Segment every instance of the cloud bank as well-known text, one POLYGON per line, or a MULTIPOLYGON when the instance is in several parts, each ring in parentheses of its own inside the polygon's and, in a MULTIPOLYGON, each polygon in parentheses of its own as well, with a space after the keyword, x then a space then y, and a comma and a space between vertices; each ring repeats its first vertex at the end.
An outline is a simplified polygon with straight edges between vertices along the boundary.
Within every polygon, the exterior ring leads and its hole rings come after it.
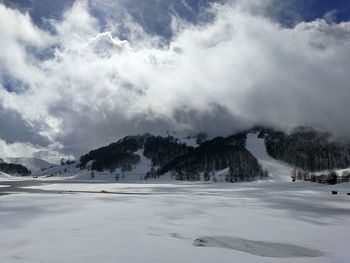
POLYGON ((192 24, 184 21, 175 16, 172 17, 172 36, 169 42, 157 36, 147 34, 140 25, 127 15, 122 23, 101 26, 87 1, 76 1, 74 5, 63 14, 62 19, 49 21, 54 32, 46 31, 35 26, 28 15, 0 4, 0 102, 1 138, 4 143, 14 143, 9 133, 18 127, 24 135, 18 136, 17 143, 37 145, 38 148, 78 155, 91 148, 105 144, 129 134, 148 132, 161 132, 166 130, 207 131, 212 135, 226 134, 258 124, 270 125, 284 129, 300 125, 313 125, 342 136, 350 134, 349 118, 350 84, 350 22, 336 23, 322 19, 298 23, 294 28, 287 28, 265 15, 273 1, 242 1, 233 1, 223 4, 214 4, 206 11, 214 17, 208 23, 192 24), (10 120, 8 116, 19 116, 10 120), (129 33, 125 39, 120 36, 129 33))

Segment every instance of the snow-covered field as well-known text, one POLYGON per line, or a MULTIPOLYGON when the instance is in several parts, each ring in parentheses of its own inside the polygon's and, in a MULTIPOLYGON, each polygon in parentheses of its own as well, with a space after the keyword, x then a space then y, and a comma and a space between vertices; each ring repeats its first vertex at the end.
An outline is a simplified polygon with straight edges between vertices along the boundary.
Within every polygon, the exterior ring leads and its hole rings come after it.
MULTIPOLYGON (((92 179, 89 171, 76 169, 72 166, 56 166, 49 169, 49 173, 59 173, 55 178, 22 178, 0 173, 0 263, 22 262, 39 263, 55 262, 90 263, 119 262, 123 263, 138 262, 162 263, 181 262, 223 262, 330 263, 349 263, 349 255, 350 227, 350 182, 331 186, 302 182, 292 183, 290 179, 291 167, 268 156, 262 139, 257 138, 257 134, 248 134, 247 148, 270 173, 270 180, 233 184, 195 182, 197 183, 177 182, 167 176, 145 181, 139 179, 151 166, 150 160, 144 157, 132 172, 124 172, 118 182, 110 172, 98 173, 92 179), (338 191, 338 195, 332 195, 330 191, 338 191)), ((218 178, 224 178, 229 169, 216 172, 218 178)))
POLYGON ((0 171, 0 181, 6 180, 4 181, 13 180, 19 180, 22 178, 18 177, 12 176, 3 172, 0 171))
POLYGON ((346 183, 333 186, 327 186, 303 182, 263 182, 228 184, 159 184, 74 183, 62 183, 32 186, 39 189, 69 191, 61 194, 53 193, 26 193, 26 188, 20 193, 0 196, 0 262, 85 262, 209 262, 306 262, 345 263, 349 262, 350 254, 348 247, 350 236, 350 197, 345 194, 350 191, 350 184, 346 183), (331 195, 331 190, 339 190, 338 195, 331 195), (81 194, 74 191, 87 191, 81 194))
POLYGON ((7 179, 12 178, 12 176, 0 171, 0 178, 3 179, 7 179))

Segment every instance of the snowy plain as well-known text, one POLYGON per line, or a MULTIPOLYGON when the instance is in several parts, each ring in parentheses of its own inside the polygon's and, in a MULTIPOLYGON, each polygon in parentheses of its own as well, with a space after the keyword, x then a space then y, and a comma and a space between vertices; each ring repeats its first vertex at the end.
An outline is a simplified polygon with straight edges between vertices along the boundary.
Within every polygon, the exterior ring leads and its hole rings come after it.
MULTIPOLYGON (((199 262, 203 263, 216 262, 329 263, 348 263, 350 256, 349 248, 350 230, 350 183, 346 183, 330 186, 307 182, 290 182, 290 167, 271 158, 264 152, 263 141, 254 135, 248 135, 247 147, 269 171, 271 175, 271 180, 230 184, 226 183, 196 183, 176 182, 169 180, 152 180, 130 183, 117 183, 112 180, 106 181, 87 180, 79 181, 73 177, 57 180, 49 178, 45 180, 8 180, 8 176, 3 176, 0 189, 0 262, 10 263, 15 262, 42 263, 53 262, 93 263, 116 262, 128 263, 133 262, 199 262), (338 195, 332 195, 330 191, 338 191, 338 195)), ((143 166, 150 165, 144 160, 143 166)))
POLYGON ((303 182, 294 183, 280 182, 257 182, 253 183, 223 184, 120 184, 115 183, 97 184, 67 183, 49 187, 72 192, 52 193, 23 193, 0 196, 0 237, 0 262, 172 262, 331 262, 348 262, 350 254, 348 248, 350 233, 350 197, 345 194, 350 187, 348 183, 337 186, 326 186, 303 182), (315 252, 314 257, 300 256, 302 249, 315 252), (288 256, 281 252, 279 246, 291 246, 288 256), (261 248, 251 247, 254 242, 268 243, 261 248), (206 243, 209 239, 218 241, 221 246, 213 246, 213 242, 206 243), (205 244, 196 247, 197 239, 203 239, 205 244), (330 191, 336 189, 340 192, 333 197, 330 191), (79 191, 95 191, 95 193, 75 193, 79 191), (292 246, 300 246, 299 250, 292 246))

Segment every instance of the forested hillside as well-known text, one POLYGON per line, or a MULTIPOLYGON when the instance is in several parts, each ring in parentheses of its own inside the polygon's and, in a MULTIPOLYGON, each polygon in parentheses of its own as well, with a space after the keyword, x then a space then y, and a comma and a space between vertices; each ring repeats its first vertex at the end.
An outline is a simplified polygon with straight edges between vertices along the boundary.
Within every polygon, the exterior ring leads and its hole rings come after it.
POLYGON ((0 171, 11 175, 29 176, 31 173, 27 168, 21 165, 17 164, 7 163, 0 159, 0 171))
POLYGON ((140 156, 134 153, 139 149, 142 148, 145 141, 150 135, 146 134, 141 136, 129 136, 109 145, 89 152, 88 154, 81 156, 80 161, 80 168, 86 168, 88 164, 92 170, 102 171, 108 169, 113 170, 117 168, 121 168, 124 170, 131 170, 133 165, 140 161, 140 156))
POLYGON ((153 166, 163 167, 177 157, 185 155, 190 152, 193 151, 193 147, 189 147, 185 144, 180 142, 175 138, 171 136, 166 137, 156 136, 151 136, 145 141, 143 155, 152 160, 153 166))
POLYGON ((185 177, 189 174, 196 178, 196 173, 204 173, 205 177, 209 175, 211 171, 217 171, 229 168, 230 172, 225 180, 232 182, 235 181, 252 179, 258 177, 264 176, 264 172, 255 157, 245 148, 246 134, 242 133, 224 138, 225 137, 218 137, 203 143, 198 147, 194 149, 187 154, 178 157, 167 164, 160 170, 161 174, 170 171, 175 171, 181 177, 185 177))
MULTIPOLYGON (((350 166, 350 147, 346 144, 334 141, 329 134, 309 128, 301 127, 296 128, 289 133, 269 128, 258 127, 251 130, 239 133, 226 137, 217 137, 210 139, 202 138, 197 146, 190 146, 179 139, 169 135, 164 137, 147 134, 134 136, 129 136, 107 146, 91 151, 80 158, 80 167, 98 171, 123 172, 132 172, 142 160, 148 160, 149 164, 143 172, 146 178, 156 178, 170 172, 177 180, 197 180, 201 177, 206 180, 214 175, 216 171, 227 169, 226 181, 232 182, 266 177, 269 173, 261 167, 256 158, 246 148, 247 132, 260 132, 259 137, 264 138, 267 153, 274 158, 306 171, 318 171, 339 168, 346 168, 350 166)), ((137 173, 142 173, 139 168, 137 173)))
POLYGON ((317 131, 311 128, 300 127, 295 129, 288 134, 284 132, 271 129, 265 129, 260 132, 265 138, 265 143, 268 154, 274 158, 285 162, 302 169, 309 171, 317 171, 340 168, 346 168, 350 166, 350 146, 343 142, 338 142, 333 139, 330 134, 323 132, 317 131))
POLYGON ((202 140, 200 146, 196 147, 189 146, 172 136, 163 137, 146 134, 137 136, 130 136, 109 145, 92 151, 87 154, 82 156, 80 160, 80 167, 99 171, 108 170, 113 171, 119 167, 124 171, 132 171, 133 167, 139 163, 142 157, 140 154, 152 161, 152 166, 149 171, 145 171, 146 178, 152 177, 156 178, 168 172, 176 175, 176 179, 181 180, 198 180, 201 174, 207 178, 209 173, 229 168, 230 172, 226 181, 234 181, 250 179, 262 176, 263 172, 255 157, 245 148, 246 134, 241 133, 227 137, 217 137, 211 140, 202 140))

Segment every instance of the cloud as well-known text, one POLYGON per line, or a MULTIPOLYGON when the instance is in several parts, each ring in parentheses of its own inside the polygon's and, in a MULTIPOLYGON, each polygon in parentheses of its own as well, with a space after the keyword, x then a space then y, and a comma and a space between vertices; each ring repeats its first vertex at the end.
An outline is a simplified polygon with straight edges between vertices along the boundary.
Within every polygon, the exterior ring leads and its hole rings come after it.
POLYGON ((20 115, 24 123, 30 127, 28 134, 34 131, 49 141, 43 147, 78 155, 91 148, 105 144, 129 134, 170 130, 207 130, 213 135, 227 134, 257 124, 264 124, 286 129, 299 125, 315 125, 343 136, 349 134, 349 89, 350 77, 347 71, 350 66, 350 22, 328 24, 324 19, 300 23, 292 28, 284 27, 265 15, 272 1, 262 1, 258 6, 256 1, 235 1, 223 4, 214 4, 207 10, 214 18, 206 23, 191 24, 174 16, 172 38, 167 43, 161 38, 144 32, 142 27, 129 15, 122 27, 129 33, 126 40, 118 34, 120 27, 115 25, 108 28, 99 24, 86 1, 76 1, 72 8, 66 11, 61 20, 51 20, 55 33, 43 31, 35 26, 27 15, 0 5, 0 40, 0 44, 4 51, 0 57, 1 71, 24 84, 25 89, 13 93, 0 88, 0 101, 5 108, 20 115), (37 56, 44 52, 50 56, 37 56))
POLYGON ((1 125, 0 132, 0 137, 4 140, 9 143, 20 142, 27 142, 29 141, 35 144, 43 145, 48 144, 48 140, 44 137, 39 135, 35 129, 29 125, 18 112, 4 108, 0 105, 0 121, 1 125))
POLYGON ((39 51, 49 44, 50 40, 48 34, 45 32, 40 30, 33 25, 28 14, 23 14, 16 10, 7 8, 0 4, 0 29, 1 33, 0 50, 0 65, 1 73, 0 77, 3 78, 3 74, 6 73, 17 80, 24 82, 27 82, 29 77, 39 80, 41 73, 37 71, 37 70, 31 62, 32 58, 29 51, 35 51, 29 48, 35 48, 39 51))
POLYGON ((324 19, 329 23, 331 23, 335 21, 336 19, 336 15, 337 17, 338 10, 335 9, 327 12, 326 13, 324 16, 324 19))
POLYGON ((38 151, 39 149, 29 143, 22 143, 16 142, 9 144, 3 140, 1 138, 0 140, 0 155, 2 158, 9 157, 32 157, 34 153, 38 151))
POLYGON ((33 157, 42 159, 52 163, 59 163, 62 158, 68 159, 72 159, 75 157, 68 154, 63 154, 57 151, 57 147, 51 146, 47 148, 32 144, 27 142, 23 143, 24 142, 18 142, 8 143, 0 138, 0 158, 7 162, 7 158, 27 157, 29 158, 33 157))

